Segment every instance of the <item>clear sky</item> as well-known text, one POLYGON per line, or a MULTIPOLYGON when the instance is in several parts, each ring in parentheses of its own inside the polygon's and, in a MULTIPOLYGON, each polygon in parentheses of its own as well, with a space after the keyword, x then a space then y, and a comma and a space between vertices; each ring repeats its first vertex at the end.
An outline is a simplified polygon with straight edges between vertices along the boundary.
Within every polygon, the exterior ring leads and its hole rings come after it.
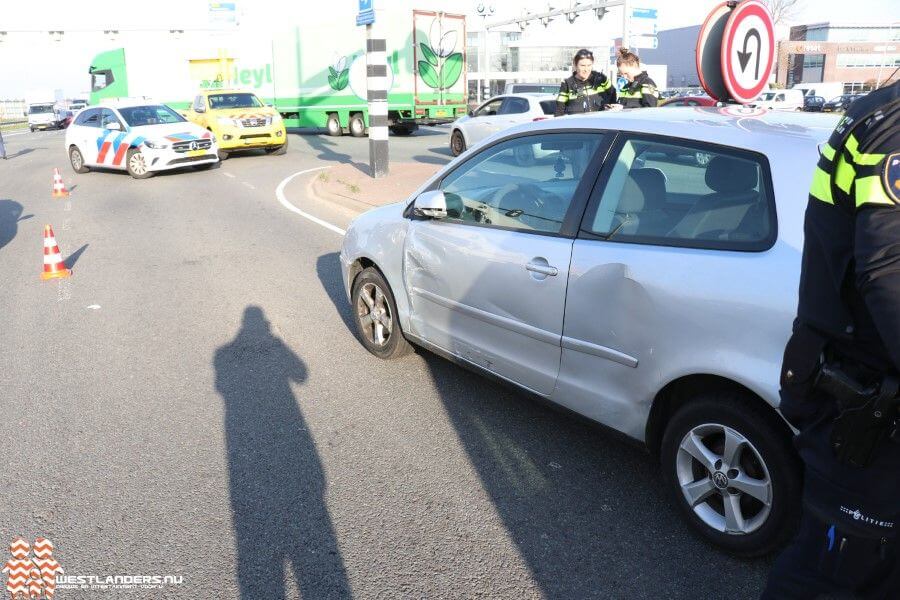
MULTIPOLYGON (((209 0, 154 0, 149 3, 132 3, 119 0, 42 0, 30 10, 26 3, 1 0, 3 6, 0 30, 9 32, 0 44, 0 99, 19 98, 29 95, 44 95, 61 88, 67 97, 83 96, 88 86, 87 68, 92 57, 99 51, 128 44, 130 36, 122 32, 116 41, 101 33, 106 29, 152 28, 165 30, 209 27, 209 0), (49 30, 66 32, 60 41, 52 41, 49 30), (21 10, 8 10, 12 4, 20 6, 21 10)), ((800 0, 792 24, 828 21, 881 22, 900 21, 900 2, 893 0, 800 0)), ((601 46, 620 33, 622 20, 620 9, 613 8, 601 23, 591 14, 582 15, 573 26, 560 19, 548 26, 532 25, 527 33, 532 39, 570 45, 601 46)), ((311 18, 309 1, 253 0, 235 0, 243 27, 264 30, 273 24, 272 15, 277 15, 279 24, 311 18)), ((655 7, 659 10, 658 28, 663 29, 699 24, 718 0, 632 0, 632 6, 655 7)), ((401 5, 420 8, 438 8, 452 12, 468 11, 472 16, 469 21, 470 30, 480 29, 482 20, 475 16, 475 6, 482 0, 373 0, 376 7, 401 5)), ((546 10, 547 0, 494 0, 497 20, 519 16, 525 9, 535 12, 546 10)), ((330 10, 339 8, 352 17, 357 5, 355 0, 333 0, 328 3, 330 10)), ((565 7, 570 0, 550 0, 553 6, 565 7)))

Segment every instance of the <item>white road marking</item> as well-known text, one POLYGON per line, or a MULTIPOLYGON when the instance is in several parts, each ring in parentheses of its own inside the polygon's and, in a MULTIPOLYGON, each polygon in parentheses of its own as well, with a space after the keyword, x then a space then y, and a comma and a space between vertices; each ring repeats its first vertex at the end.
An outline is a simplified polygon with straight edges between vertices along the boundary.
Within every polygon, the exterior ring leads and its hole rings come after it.
POLYGON ((228 172, 222 172, 223 175, 230 178, 234 178, 237 177, 233 174, 228 172))
POLYGON ((243 185, 248 188, 253 190, 257 189, 253 185, 247 182, 242 182, 243 185))
POLYGON ((98 310, 102 307, 101 306, 97 304, 93 304, 86 307, 88 309, 94 310, 98 310))
POLYGON ((284 189, 288 183, 298 176, 317 171, 330 168, 331 167, 325 166, 305 170, 295 173, 282 180, 275 191, 276 197, 285 208, 321 226, 342 236, 346 234, 346 231, 334 225, 301 210, 289 202, 284 195, 284 189))

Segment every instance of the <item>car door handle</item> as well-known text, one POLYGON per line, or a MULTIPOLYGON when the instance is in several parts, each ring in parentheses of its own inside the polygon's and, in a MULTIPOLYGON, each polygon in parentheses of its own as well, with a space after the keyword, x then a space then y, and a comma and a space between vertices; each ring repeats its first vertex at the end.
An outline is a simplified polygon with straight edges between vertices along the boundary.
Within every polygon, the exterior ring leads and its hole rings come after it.
POLYGON ((538 273, 549 276, 558 276, 558 268, 544 264, 530 262, 527 263, 525 268, 529 271, 538 273))

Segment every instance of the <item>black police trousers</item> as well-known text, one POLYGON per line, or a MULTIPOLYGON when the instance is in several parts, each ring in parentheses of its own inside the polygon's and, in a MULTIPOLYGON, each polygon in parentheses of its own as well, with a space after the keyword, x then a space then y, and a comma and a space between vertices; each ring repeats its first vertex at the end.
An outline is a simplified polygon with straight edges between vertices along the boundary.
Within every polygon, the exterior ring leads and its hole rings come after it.
POLYGON ((762 595, 762 600, 812 600, 825 593, 851 592, 872 600, 895 600, 900 597, 900 566, 896 546, 887 546, 876 540, 855 537, 819 520, 808 512, 804 512, 798 535, 776 560, 771 571, 767 585, 762 595))

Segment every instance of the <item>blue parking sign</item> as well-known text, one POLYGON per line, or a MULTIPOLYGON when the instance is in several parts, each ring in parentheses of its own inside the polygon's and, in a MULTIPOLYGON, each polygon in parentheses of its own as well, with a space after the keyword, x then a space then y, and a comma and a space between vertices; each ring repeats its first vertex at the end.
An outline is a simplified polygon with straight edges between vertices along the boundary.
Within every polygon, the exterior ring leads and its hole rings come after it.
POLYGON ((365 25, 369 25, 374 23, 375 17, 373 7, 373 0, 359 0, 359 12, 356 17, 356 23, 358 26, 365 25))
POLYGON ((372 4, 372 0, 359 0, 359 12, 361 13, 373 10, 372 4))

